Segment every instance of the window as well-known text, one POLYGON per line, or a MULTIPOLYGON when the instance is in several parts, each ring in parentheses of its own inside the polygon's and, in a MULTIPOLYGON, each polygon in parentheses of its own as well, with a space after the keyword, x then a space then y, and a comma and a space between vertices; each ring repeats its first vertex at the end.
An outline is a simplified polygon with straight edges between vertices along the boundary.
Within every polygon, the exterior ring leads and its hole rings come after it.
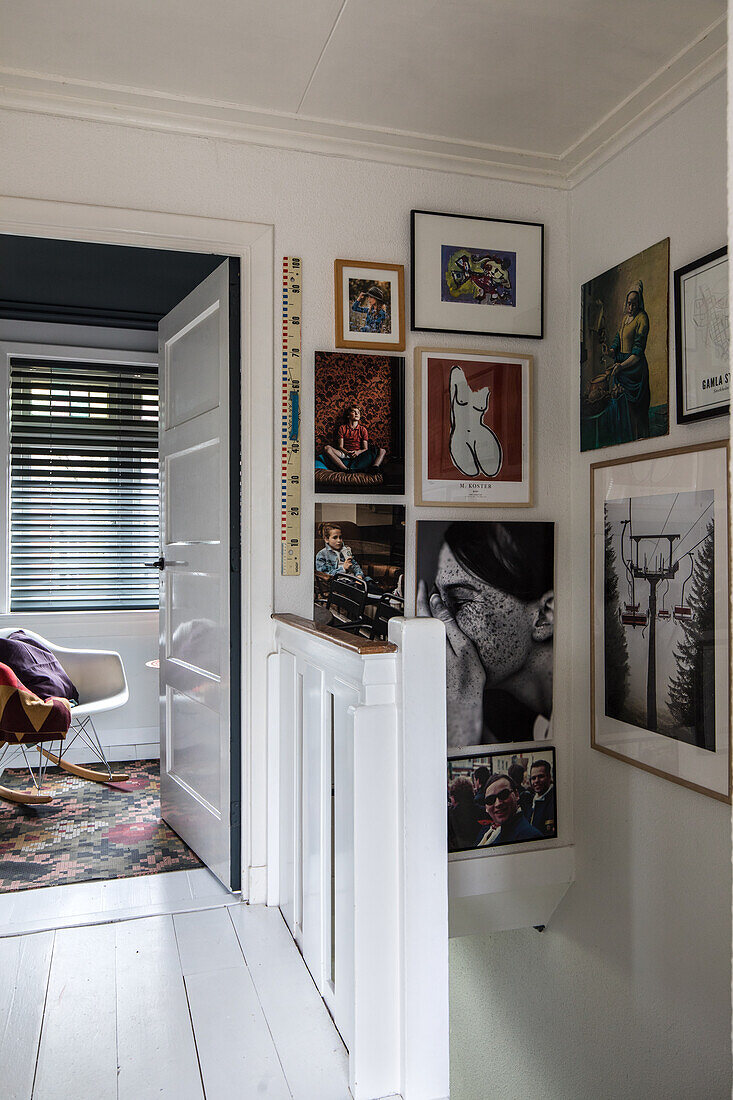
POLYGON ((159 556, 158 432, 158 379, 156 366, 120 364, 104 361, 9 356, 10 421, 10 612, 157 608, 158 604, 158 573, 142 564, 159 556))

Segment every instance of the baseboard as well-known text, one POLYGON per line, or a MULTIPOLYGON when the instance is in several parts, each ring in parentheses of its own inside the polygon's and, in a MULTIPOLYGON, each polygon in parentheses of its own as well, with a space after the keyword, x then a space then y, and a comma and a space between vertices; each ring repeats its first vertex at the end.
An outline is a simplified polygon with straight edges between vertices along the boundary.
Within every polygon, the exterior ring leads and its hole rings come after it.
MULTIPOLYGON (((109 761, 124 761, 154 759, 160 759, 160 745, 158 741, 148 743, 103 745, 106 754, 109 761)), ((81 764, 92 764, 96 761, 96 757, 83 742, 79 741, 63 754, 70 763, 81 764)))
MULTIPOLYGON (((114 744, 103 744, 107 759, 111 762, 160 759, 160 747, 159 740, 140 743, 114 744)), ((79 738, 64 754, 64 758, 74 764, 83 764, 94 765, 99 763, 98 759, 79 738)), ((28 759, 35 769, 38 758, 33 749, 28 749, 28 759)), ((9 767, 16 768, 24 766, 22 757, 17 757, 9 767)), ((56 752, 59 743, 54 743, 49 746, 51 752, 56 752)), ((3 774, 6 767, 0 767, 0 778, 3 774)))

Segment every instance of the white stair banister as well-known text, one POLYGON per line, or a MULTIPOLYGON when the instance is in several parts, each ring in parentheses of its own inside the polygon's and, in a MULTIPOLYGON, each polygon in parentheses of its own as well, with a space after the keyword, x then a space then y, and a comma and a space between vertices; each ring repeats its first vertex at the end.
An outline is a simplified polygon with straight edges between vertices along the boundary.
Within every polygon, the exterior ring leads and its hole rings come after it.
POLYGON ((290 616, 275 616, 277 652, 270 660, 270 716, 268 902, 279 906, 349 1051, 350 1085, 354 1100, 399 1096, 406 1100, 445 1100, 448 1096, 448 923, 445 764, 445 642, 443 624, 433 619, 390 620, 389 643, 373 642, 290 616))

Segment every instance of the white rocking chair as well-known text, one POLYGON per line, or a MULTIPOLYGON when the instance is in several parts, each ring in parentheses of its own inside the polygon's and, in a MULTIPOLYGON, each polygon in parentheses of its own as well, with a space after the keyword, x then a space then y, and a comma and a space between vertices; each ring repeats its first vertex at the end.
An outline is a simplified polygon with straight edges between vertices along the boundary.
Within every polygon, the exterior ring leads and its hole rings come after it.
MULTIPOLYGON (((42 790, 46 770, 49 761, 66 771, 86 780, 105 783, 123 782, 129 778, 129 773, 112 771, 93 722, 93 715, 115 709, 125 704, 130 696, 121 656, 113 651, 70 649, 56 645, 31 630, 23 628, 26 635, 37 640, 51 650, 79 692, 79 702, 71 711, 71 724, 65 740, 60 740, 58 754, 53 754, 41 743, 34 746, 6 744, 0 747, 0 770, 8 767, 21 755, 30 773, 36 792, 21 792, 0 785, 0 799, 27 804, 50 803, 54 797, 42 790), (103 771, 74 764, 65 759, 65 755, 79 737, 83 741, 105 770, 103 771), (36 749, 40 755, 35 775, 27 753, 36 749)), ((20 627, 0 628, 0 637, 6 638, 20 627)))

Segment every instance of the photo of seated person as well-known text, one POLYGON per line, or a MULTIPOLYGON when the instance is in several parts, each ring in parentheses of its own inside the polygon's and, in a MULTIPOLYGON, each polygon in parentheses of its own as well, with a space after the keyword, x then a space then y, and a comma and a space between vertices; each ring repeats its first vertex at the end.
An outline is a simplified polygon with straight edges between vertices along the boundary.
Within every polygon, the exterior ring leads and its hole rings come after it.
POLYGON ((330 494, 402 494, 404 490, 404 358, 398 356, 317 351, 315 355, 314 374, 314 480, 316 492, 330 494))
POLYGON ((369 444, 368 430, 362 422, 361 408, 354 405, 346 409, 344 420, 338 427, 336 432, 337 446, 327 445, 324 449, 324 453, 335 469, 346 471, 363 471, 376 470, 382 465, 387 453, 385 448, 369 444))
POLYGON ((349 629, 363 633, 367 637, 385 638, 389 619, 403 612, 405 506, 343 502, 339 504, 316 503, 313 551, 314 557, 314 619, 322 626, 342 626, 347 621, 349 629))
POLYGON ((341 525, 326 522, 321 525, 325 546, 316 554, 315 567, 317 572, 332 576, 339 573, 358 578, 362 578, 364 574, 359 564, 354 558, 349 547, 344 546, 341 525))

